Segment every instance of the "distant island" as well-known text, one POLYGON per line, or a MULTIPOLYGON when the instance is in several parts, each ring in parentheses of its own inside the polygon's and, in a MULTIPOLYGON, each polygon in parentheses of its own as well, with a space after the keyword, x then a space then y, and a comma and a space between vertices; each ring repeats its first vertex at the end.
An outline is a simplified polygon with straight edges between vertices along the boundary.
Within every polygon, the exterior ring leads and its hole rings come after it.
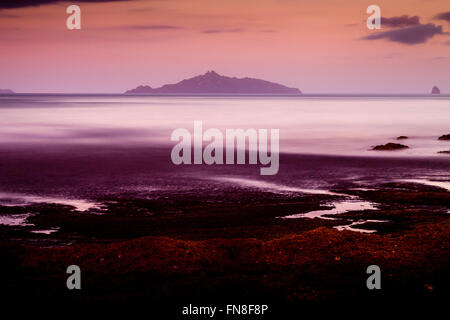
POLYGON ((436 86, 435 85, 432 89, 431 93, 434 94, 440 94, 440 89, 436 86))
POLYGON ((0 94, 13 94, 15 93, 11 90, 7 89, 0 89, 0 94))
POLYGON ((267 95, 271 94, 288 95, 299 95, 303 93, 297 88, 291 88, 275 83, 263 80, 250 78, 243 78, 229 77, 220 75, 214 71, 208 71, 207 73, 191 78, 183 80, 175 84, 168 84, 158 88, 152 88, 149 86, 139 86, 134 89, 126 91, 125 94, 173 94, 205 94, 209 95, 220 94, 244 94, 267 95))

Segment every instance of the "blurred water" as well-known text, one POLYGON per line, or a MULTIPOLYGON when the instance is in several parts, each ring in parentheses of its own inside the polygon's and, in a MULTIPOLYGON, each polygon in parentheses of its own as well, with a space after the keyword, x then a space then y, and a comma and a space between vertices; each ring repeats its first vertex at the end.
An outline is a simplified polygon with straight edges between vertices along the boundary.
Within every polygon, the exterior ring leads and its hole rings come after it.
MULTIPOLYGON (((41 205, 50 204, 67 206, 64 210, 102 214, 108 211, 109 206, 125 201, 133 213, 151 204, 149 208, 184 208, 186 203, 248 203, 274 197, 334 197, 327 204, 328 209, 305 212, 293 212, 286 218, 310 218, 356 210, 375 210, 377 205, 347 194, 344 190, 373 188, 383 183, 403 181, 448 188, 450 179, 450 156, 436 152, 450 149, 449 141, 438 141, 438 136, 450 133, 450 97, 173 97, 78 95, 12 95, 0 97, 0 225, 15 228, 19 226, 30 228, 31 232, 48 235, 58 233, 58 228, 39 228, 28 221, 41 205), (175 142, 170 141, 171 132, 178 128, 187 128, 192 134, 194 120, 203 121, 203 129, 218 128, 225 134, 225 129, 280 129, 280 170, 276 176, 260 176, 259 165, 174 165, 170 158, 170 151, 175 142), (368 151, 372 146, 396 141, 396 136, 405 135, 410 138, 399 142, 409 145, 410 149, 391 152, 368 151)), ((368 221, 358 220, 339 227, 343 229, 364 232, 375 232, 356 227, 368 221)))
POLYGON ((280 129, 280 151, 293 153, 380 156, 378 155, 448 157, 448 155, 436 155, 438 151, 450 149, 450 143, 436 140, 438 136, 450 133, 450 97, 257 97, 174 97, 79 95, 16 95, 12 96, 0 96, 0 144, 22 144, 20 143, 130 145, 137 144, 160 145, 174 145, 169 136, 175 128, 185 128, 193 132, 193 120, 202 120, 204 129, 219 128, 224 132, 225 128, 255 128, 280 129), (405 135, 411 138, 399 142, 408 145, 410 149, 393 152, 374 152, 369 150, 372 146, 389 142, 396 142, 395 137, 405 135))

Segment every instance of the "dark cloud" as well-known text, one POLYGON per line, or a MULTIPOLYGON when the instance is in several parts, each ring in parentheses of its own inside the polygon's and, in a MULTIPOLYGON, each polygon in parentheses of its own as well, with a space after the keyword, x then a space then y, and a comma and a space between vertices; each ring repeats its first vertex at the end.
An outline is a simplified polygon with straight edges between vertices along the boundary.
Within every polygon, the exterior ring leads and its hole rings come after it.
MULTIPOLYGON (((9 9, 29 7, 34 6, 38 6, 50 4, 57 3, 69 2, 69 0, 3 0, 1 1, 0 2, 0 9, 9 9)), ((132 1, 130 0, 77 0, 73 2, 80 3, 85 3, 92 2, 90 3, 99 2, 111 2, 128 1, 132 1)))
POLYGON ((450 12, 445 12, 437 14, 434 18, 438 20, 443 20, 449 22, 450 22, 450 12))
POLYGON ((442 26, 437 26, 432 23, 428 23, 430 24, 426 24, 397 29, 391 30, 383 32, 377 32, 363 38, 365 40, 373 40, 386 39, 390 41, 397 42, 409 45, 412 45, 424 43, 436 35, 444 34, 442 26))
POLYGON ((242 32, 245 30, 236 28, 237 29, 209 29, 201 31, 201 32, 206 34, 221 33, 237 33, 242 32))
POLYGON ((382 27, 386 26, 391 27, 405 27, 417 25, 420 25, 420 19, 418 16, 414 16, 410 17, 407 15, 401 15, 403 16, 391 17, 389 18, 385 17, 381 17, 381 25, 382 27))

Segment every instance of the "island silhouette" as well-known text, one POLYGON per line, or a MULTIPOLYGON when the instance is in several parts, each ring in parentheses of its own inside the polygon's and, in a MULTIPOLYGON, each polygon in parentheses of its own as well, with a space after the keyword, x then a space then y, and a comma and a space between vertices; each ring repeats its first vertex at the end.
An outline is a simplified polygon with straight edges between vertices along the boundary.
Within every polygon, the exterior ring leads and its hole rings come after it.
POLYGON ((171 94, 205 94, 209 95, 222 94, 243 94, 266 95, 299 95, 303 93, 298 89, 287 87, 283 85, 263 80, 251 78, 240 78, 223 76, 213 71, 208 71, 205 74, 186 79, 174 84, 167 84, 158 88, 153 88, 149 86, 143 85, 131 90, 126 91, 125 94, 154 94, 158 95, 171 94))

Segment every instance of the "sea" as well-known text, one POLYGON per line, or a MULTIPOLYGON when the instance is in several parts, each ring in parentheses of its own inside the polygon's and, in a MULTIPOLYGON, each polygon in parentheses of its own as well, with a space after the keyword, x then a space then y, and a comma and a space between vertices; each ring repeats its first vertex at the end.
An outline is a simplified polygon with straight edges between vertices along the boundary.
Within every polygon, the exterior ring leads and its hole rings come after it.
POLYGON ((441 135, 450 134, 450 95, 405 96, 349 95, 259 96, 168 96, 28 94, 0 95, 0 225, 26 225, 26 211, 14 216, 1 214, 1 207, 20 207, 37 203, 53 203, 71 206, 78 211, 101 210, 103 199, 124 196, 147 199, 159 196, 170 197, 193 194, 200 194, 214 202, 223 190, 232 188, 237 194, 244 190, 284 194, 332 194, 342 187, 365 190, 381 182, 409 181, 450 190, 450 155, 438 151, 450 151, 450 141, 438 140, 441 135), (279 129, 280 162, 278 174, 270 176, 260 176, 260 164, 230 165, 185 164, 175 165, 171 160, 171 151, 176 142, 171 140, 172 131, 181 128, 193 132, 194 121, 201 121, 205 130, 212 128, 225 133, 227 129, 279 129), (393 151, 372 151, 372 147, 389 142, 405 144, 410 148, 393 151), (397 140, 400 135, 408 139, 397 140))

